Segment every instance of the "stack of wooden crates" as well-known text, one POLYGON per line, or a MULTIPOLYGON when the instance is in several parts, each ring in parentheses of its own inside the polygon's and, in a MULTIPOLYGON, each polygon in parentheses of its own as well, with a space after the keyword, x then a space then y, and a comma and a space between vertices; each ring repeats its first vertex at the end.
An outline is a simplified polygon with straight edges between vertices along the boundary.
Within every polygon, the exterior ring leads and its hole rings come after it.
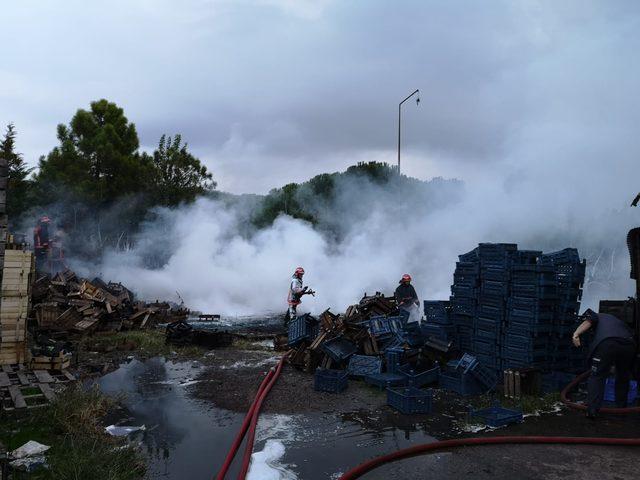
POLYGON ((26 340, 26 328, 27 316, 30 308, 31 290, 32 279, 35 274, 35 264, 33 252, 17 249, 12 249, 8 244, 5 252, 0 303, 0 365, 27 363, 30 360, 26 340))

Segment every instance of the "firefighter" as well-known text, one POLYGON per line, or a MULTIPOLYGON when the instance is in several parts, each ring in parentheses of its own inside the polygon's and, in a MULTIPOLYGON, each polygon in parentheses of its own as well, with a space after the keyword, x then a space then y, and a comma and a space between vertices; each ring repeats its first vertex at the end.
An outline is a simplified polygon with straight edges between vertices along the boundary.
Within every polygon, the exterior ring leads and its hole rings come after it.
POLYGON ((412 314, 419 306, 419 302, 417 294, 414 288, 411 284, 412 279, 409 274, 404 274, 399 282, 399 286, 396 289, 394 294, 400 313, 404 318, 405 323, 408 322, 412 314))
POLYGON ((288 295, 288 304, 289 306, 286 321, 295 319, 297 314, 297 307, 301 302, 302 295, 315 295, 314 291, 310 290, 308 286, 303 286, 303 276, 305 272, 302 267, 296 268, 291 280, 288 295))
POLYGON ((50 237, 51 222, 48 216, 45 215, 40 218, 34 230, 34 251, 36 259, 36 267, 38 271, 43 271, 47 269, 47 265, 51 238, 50 237))
POLYGON ((589 348, 588 358, 591 363, 591 374, 588 381, 587 414, 588 418, 594 419, 602 405, 606 381, 612 366, 615 366, 616 373, 615 386, 615 395, 616 403, 619 408, 624 408, 627 404, 630 377, 636 352, 636 347, 632 333, 623 321, 610 314, 596 313, 589 308, 583 315, 584 320, 573 333, 573 344, 577 347, 581 346, 580 336, 590 329, 594 328, 594 336, 589 348))

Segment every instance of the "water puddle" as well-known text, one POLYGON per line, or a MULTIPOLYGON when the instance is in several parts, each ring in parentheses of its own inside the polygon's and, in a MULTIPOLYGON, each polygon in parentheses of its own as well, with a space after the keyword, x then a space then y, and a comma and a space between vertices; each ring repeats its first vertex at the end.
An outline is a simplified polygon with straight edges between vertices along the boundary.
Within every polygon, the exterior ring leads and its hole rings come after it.
MULTIPOLYGON (((148 458, 148 479, 171 479, 210 480, 222 463, 228 449, 245 415, 216 408, 210 404, 190 398, 188 386, 199 372, 200 366, 189 362, 174 362, 156 358, 144 362, 133 360, 99 380, 104 393, 115 396, 123 394, 129 417, 122 419, 122 425, 145 425, 146 429, 140 433, 142 446, 148 458)), ((249 478, 262 480, 319 479, 337 478, 340 473, 368 458, 414 444, 434 440, 424 430, 409 422, 406 428, 380 427, 375 415, 365 412, 355 412, 344 415, 315 413, 302 415, 285 415, 263 414, 258 425, 251 474, 249 478)), ((228 477, 233 479, 238 471, 235 464, 228 477)))

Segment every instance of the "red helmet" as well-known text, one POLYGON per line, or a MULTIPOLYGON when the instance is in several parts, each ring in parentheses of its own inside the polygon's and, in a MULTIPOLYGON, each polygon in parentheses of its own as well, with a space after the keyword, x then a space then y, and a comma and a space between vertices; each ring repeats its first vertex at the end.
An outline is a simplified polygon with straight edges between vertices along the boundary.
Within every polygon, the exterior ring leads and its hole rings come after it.
POLYGON ((403 274, 401 280, 403 282, 411 282, 412 280, 411 276, 408 274, 403 274))
POLYGON ((46 215, 45 215, 41 217, 40 222, 45 223, 49 223, 50 221, 49 217, 46 215))
POLYGON ((304 272, 304 268, 300 267, 297 267, 295 270, 294 274, 297 275, 304 275, 305 271, 304 272))

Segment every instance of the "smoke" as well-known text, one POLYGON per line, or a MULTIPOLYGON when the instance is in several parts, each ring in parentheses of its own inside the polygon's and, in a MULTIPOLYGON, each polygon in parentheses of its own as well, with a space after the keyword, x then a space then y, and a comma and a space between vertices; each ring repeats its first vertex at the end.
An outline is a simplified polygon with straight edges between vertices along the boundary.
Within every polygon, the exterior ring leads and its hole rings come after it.
POLYGON ((589 262, 588 279, 583 306, 596 306, 600 298, 625 298, 633 293, 633 283, 628 279, 629 261, 625 245, 626 231, 636 223, 635 212, 621 203, 617 210, 592 201, 581 202, 580 189, 572 189, 573 197, 554 190, 552 179, 547 179, 543 190, 530 180, 520 182, 503 177, 473 185, 439 179, 426 182, 402 178, 383 184, 343 175, 335 185, 331 203, 318 205, 315 213, 320 219, 317 226, 282 214, 270 227, 253 231, 247 223, 256 205, 201 198, 190 206, 155 211, 155 220, 144 225, 132 248, 125 250, 108 250, 98 265, 76 262, 71 265, 83 272, 122 282, 145 299, 176 299, 178 292, 190 308, 206 312, 239 315, 284 311, 289 280, 295 267, 301 265, 306 269, 305 282, 318 292, 316 297, 305 297, 302 308, 316 313, 330 307, 337 313, 366 293, 381 291, 391 295, 402 273, 409 272, 421 299, 447 299, 457 256, 473 248, 480 242, 517 242, 521 249, 553 250, 575 246, 589 262), (149 259, 162 259, 160 268, 151 268, 149 259))

